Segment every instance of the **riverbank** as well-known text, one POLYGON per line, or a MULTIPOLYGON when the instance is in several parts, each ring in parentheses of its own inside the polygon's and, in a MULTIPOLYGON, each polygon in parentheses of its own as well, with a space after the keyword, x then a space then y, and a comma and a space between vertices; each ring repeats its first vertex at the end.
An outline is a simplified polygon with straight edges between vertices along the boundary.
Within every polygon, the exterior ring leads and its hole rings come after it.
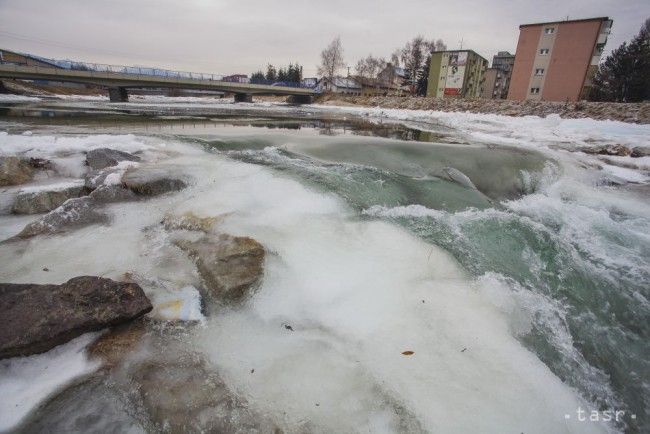
POLYGON ((526 116, 531 115, 543 117, 552 114, 557 114, 564 118, 590 118, 600 120, 614 120, 633 123, 644 124, 650 123, 650 102, 641 103, 575 102, 522 101, 475 99, 440 99, 424 97, 366 96, 348 96, 329 94, 318 98, 317 103, 325 105, 342 106, 356 106, 375 107, 396 109, 431 110, 450 112, 490 113, 511 116, 526 116))

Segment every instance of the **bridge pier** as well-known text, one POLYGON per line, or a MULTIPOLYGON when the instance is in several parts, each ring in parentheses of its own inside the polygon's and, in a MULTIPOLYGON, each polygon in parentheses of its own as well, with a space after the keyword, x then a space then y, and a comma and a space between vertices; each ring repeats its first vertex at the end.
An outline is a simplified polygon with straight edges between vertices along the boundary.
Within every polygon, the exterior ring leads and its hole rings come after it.
POLYGON ((108 89, 110 102, 128 102, 128 96, 127 89, 123 87, 109 87, 108 89))
POLYGON ((234 96, 234 102, 237 103, 252 103, 253 101, 252 94, 240 93, 235 93, 234 96))
POLYGON ((292 104, 312 104, 313 102, 313 97, 310 95, 291 95, 286 99, 287 103, 292 104))

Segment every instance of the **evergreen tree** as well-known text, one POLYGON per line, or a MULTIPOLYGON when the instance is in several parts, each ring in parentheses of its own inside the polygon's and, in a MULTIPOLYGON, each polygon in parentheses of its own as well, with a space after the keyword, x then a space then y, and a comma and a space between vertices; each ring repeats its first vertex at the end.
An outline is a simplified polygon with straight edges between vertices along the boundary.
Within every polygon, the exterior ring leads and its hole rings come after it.
POLYGON ((265 79, 269 81, 276 81, 277 79, 277 74, 276 70, 274 66, 270 64, 268 64, 265 79))
POLYGON ((428 79, 430 71, 430 66, 432 54, 428 53, 425 59, 424 63, 422 67, 418 73, 416 88, 416 95, 421 96, 426 96, 427 92, 428 84, 428 79))
POLYGON ((277 79, 281 82, 287 81, 287 74, 284 68, 280 68, 278 71, 277 79))
POLYGON ((650 99, 650 19, 647 19, 638 35, 629 42, 625 42, 618 48, 613 51, 600 66, 592 81, 592 88, 589 97, 592 101, 636 102, 650 99))
POLYGON ((264 81, 265 80, 265 76, 263 72, 261 70, 251 74, 250 82, 253 83, 260 83, 264 81))

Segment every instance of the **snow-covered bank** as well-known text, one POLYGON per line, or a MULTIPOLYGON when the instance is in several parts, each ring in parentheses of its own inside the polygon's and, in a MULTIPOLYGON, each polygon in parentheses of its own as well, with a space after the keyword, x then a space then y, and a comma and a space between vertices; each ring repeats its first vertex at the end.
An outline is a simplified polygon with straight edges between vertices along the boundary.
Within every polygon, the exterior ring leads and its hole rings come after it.
POLYGON ((428 110, 452 112, 490 113, 517 117, 534 115, 544 117, 549 115, 556 114, 564 118, 589 118, 603 120, 608 119, 636 123, 646 124, 650 123, 650 103, 629 103, 585 102, 518 101, 491 99, 442 99, 423 97, 414 97, 350 96, 333 94, 321 96, 319 102, 327 105, 342 106, 340 105, 354 106, 377 107, 391 109, 428 110))

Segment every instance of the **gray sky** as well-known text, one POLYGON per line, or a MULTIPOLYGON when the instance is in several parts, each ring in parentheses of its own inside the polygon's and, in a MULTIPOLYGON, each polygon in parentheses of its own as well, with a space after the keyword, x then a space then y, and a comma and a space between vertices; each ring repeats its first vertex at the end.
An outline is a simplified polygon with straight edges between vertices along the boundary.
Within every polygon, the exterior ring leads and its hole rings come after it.
POLYGON ((443 39, 449 48, 458 48, 462 37, 465 48, 472 49, 489 59, 499 50, 516 51, 519 24, 543 21, 608 16, 615 21, 605 54, 636 34, 645 18, 650 17, 650 0, 448 0, 444 1, 418 0, 387 1, 381 0, 294 0, 157 0, 0 0, 0 47, 33 53, 47 57, 130 65, 145 65, 180 70, 225 74, 238 73, 249 74, 271 62, 277 66, 297 61, 303 65, 305 76, 315 75, 320 51, 338 34, 342 39, 347 64, 353 67, 359 58, 368 54, 387 56, 415 35, 443 39))

